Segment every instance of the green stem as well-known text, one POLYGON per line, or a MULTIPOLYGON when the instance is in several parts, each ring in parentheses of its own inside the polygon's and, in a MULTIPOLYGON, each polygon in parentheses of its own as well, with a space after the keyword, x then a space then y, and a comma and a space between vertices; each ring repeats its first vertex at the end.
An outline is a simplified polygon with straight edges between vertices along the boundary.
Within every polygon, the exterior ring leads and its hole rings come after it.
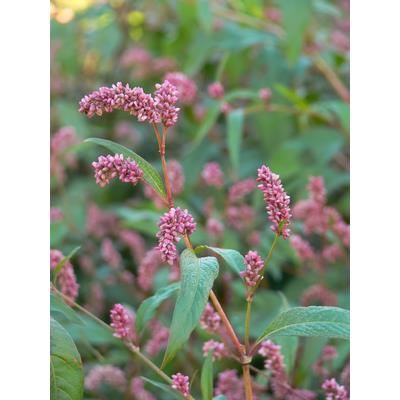
POLYGON ((246 352, 250 351, 249 350, 250 342, 249 344, 250 330, 250 326, 251 312, 252 298, 249 298, 248 296, 247 301, 246 313, 245 324, 245 342, 246 352))

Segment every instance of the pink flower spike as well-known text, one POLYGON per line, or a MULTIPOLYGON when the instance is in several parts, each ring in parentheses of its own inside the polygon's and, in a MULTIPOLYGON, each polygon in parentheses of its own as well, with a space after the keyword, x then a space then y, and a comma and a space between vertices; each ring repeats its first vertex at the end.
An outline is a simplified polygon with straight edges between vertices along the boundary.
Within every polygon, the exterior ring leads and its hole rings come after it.
POLYGON ((215 82, 211 84, 210 84, 207 89, 209 96, 214 99, 221 99, 224 95, 224 89, 223 85, 219 82, 215 82))
POLYGON ((177 88, 179 95, 179 100, 184 104, 189 104, 193 103, 197 92, 197 88, 195 82, 188 77, 184 74, 180 72, 170 72, 166 74, 164 79, 177 88))
POLYGON ((171 388, 178 390, 186 399, 189 395, 189 377, 179 373, 172 375, 172 383, 171 388))
POLYGON ((156 107, 160 115, 161 120, 165 127, 170 127, 176 124, 178 117, 179 108, 175 107, 175 105, 178 100, 178 89, 171 83, 167 79, 161 84, 156 84, 155 99, 156 107))
POLYGON ((190 235, 196 230, 196 224, 193 218, 189 212, 178 207, 179 208, 172 208, 160 218, 159 225, 159 231, 156 236, 159 240, 158 249, 161 253, 162 260, 172 265, 177 257, 176 244, 184 234, 190 235))
POLYGON ((223 186, 224 184, 224 175, 222 170, 221 169, 219 164, 215 162, 210 162, 206 164, 205 163, 203 170, 201 174, 201 176, 205 183, 209 186, 213 186, 219 188, 223 186))
POLYGON ((120 369, 111 365, 98 365, 93 368, 85 378, 85 388, 90 391, 96 391, 100 389, 103 382, 107 384, 121 392, 125 391, 126 385, 126 381, 125 377, 124 372, 120 369))
POLYGON ((243 277, 247 286, 252 287, 256 285, 261 276, 260 277, 259 273, 262 269, 264 264, 261 258, 256 251, 249 251, 244 258, 246 267, 245 271, 240 272, 240 276, 243 277))
POLYGON ((224 343, 216 341, 211 339, 203 344, 203 357, 207 357, 210 350, 214 351, 213 352, 212 357, 213 361, 221 359, 225 354, 225 347, 224 343))
POLYGON ((273 225, 270 229, 274 232, 281 236, 285 239, 289 237, 290 231, 288 227, 291 219, 290 202, 290 198, 283 189, 279 175, 274 174, 267 166, 263 165, 258 169, 258 176, 257 180, 259 183, 258 188, 264 193, 264 200, 266 203, 266 208, 268 216, 273 225))
POLYGON ((102 156, 99 157, 97 162, 92 163, 95 173, 94 175, 96 180, 100 187, 104 187, 114 178, 118 176, 121 182, 136 184, 143 179, 143 171, 138 166, 136 162, 129 159, 124 159, 123 154, 115 154, 114 156, 110 155, 102 156))
POLYGON ((347 400, 349 399, 347 391, 344 386, 340 385, 336 382, 335 378, 331 378, 333 379, 326 379, 322 385, 322 388, 325 392, 325 399, 328 400, 347 400))
POLYGON ((216 332, 220 326, 221 320, 220 316, 218 314, 211 305, 210 303, 207 303, 205 308, 201 316, 199 321, 201 327, 211 333, 216 332))
POLYGON ((114 332, 113 336, 122 339, 132 339, 134 334, 134 317, 130 313, 123 305, 119 304, 115 304, 111 311, 110 310, 111 323, 110 325, 114 332))

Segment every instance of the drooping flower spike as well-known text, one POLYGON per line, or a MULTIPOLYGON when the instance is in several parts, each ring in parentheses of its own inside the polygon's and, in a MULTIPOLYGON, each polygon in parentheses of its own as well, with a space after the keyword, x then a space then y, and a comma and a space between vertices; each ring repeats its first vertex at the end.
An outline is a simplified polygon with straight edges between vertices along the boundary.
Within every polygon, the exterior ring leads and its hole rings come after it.
POLYGON ((110 181, 116 177, 118 177, 121 182, 134 184, 135 186, 139 181, 143 180, 143 171, 139 167, 135 161, 131 161, 128 157, 126 160, 122 154, 115 154, 114 156, 110 155, 102 156, 99 157, 97 162, 92 163, 95 172, 94 174, 96 181, 100 187, 106 186, 110 181))
POLYGON ((290 197, 286 194, 280 180, 279 175, 275 174, 266 166, 262 165, 258 170, 258 176, 257 180, 259 183, 258 188, 263 192, 268 216, 273 225, 272 224, 271 230, 285 239, 289 237, 290 231, 288 227, 292 218, 290 207, 290 197))

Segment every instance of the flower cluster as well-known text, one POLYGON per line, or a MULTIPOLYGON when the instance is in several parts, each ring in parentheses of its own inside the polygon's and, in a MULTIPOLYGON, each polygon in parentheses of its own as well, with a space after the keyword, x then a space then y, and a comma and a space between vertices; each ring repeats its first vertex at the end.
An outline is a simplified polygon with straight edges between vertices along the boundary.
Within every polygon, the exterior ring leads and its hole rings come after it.
POLYGON ((179 373, 172 375, 172 383, 171 388, 178 390, 186 399, 189 395, 189 377, 179 373))
POLYGON ((153 320, 150 324, 150 328, 152 333, 152 336, 146 344, 145 350, 149 356, 155 356, 163 349, 167 347, 169 336, 169 330, 164 326, 160 324, 157 320, 153 320))
POLYGON ((123 154, 115 154, 114 156, 110 155, 102 156, 99 157, 97 162, 93 162, 92 165, 95 171, 95 178, 100 187, 106 186, 113 178, 118 177, 122 182, 136 184, 143 179, 143 171, 139 167, 136 162, 129 159, 124 159, 123 154))
POLYGON ((156 272, 162 261, 160 252, 157 248, 153 248, 146 253, 141 262, 138 268, 138 279, 137 281, 139 286, 142 290, 147 291, 151 289, 153 284, 153 279, 156 272))
POLYGON ((252 287, 256 285, 261 276, 260 277, 259 273, 262 269, 264 264, 263 261, 256 251, 249 251, 246 255, 244 259, 246 268, 245 271, 240 272, 240 276, 243 277, 247 286, 252 287))
POLYGON ((220 237, 222 236, 224 231, 224 227, 222 223, 217 219, 212 217, 208 219, 207 218, 206 226, 206 230, 209 235, 215 237, 220 237))
POLYGON ((226 217, 228 222, 235 230, 240 231, 246 228, 250 227, 255 217, 255 210, 250 206, 246 204, 242 204, 240 205, 230 205, 226 210, 226 217))
POLYGON ((155 99, 156 104, 158 112, 160 116, 161 120, 165 127, 170 127, 176 124, 178 117, 179 108, 175 107, 175 105, 178 100, 178 91, 176 87, 167 80, 166 80, 161 84, 156 84, 155 99))
POLYGON ((315 374, 324 378, 326 378, 329 374, 329 367, 331 367, 332 362, 338 355, 336 348, 333 346, 328 345, 323 348, 323 349, 319 357, 312 367, 315 374))
POLYGON ((337 306, 338 300, 336 295, 324 286, 320 284, 317 284, 312 286, 305 290, 301 297, 300 302, 302 306, 318 305, 327 306, 337 306))
POLYGON ((108 364, 106 365, 99 365, 94 367, 85 378, 85 388, 90 391, 95 391, 101 388, 102 383, 105 383, 110 386, 121 392, 125 390, 126 385, 126 381, 124 373, 121 369, 108 364))
POLYGON ((184 104, 189 104, 193 103, 197 93, 197 87, 194 81, 184 74, 180 72, 170 72, 165 75, 164 79, 169 81, 173 85, 177 88, 179 95, 179 99, 184 104))
POLYGON ((219 329, 221 321, 221 318, 211 305, 210 303, 207 303, 201 316, 199 322, 201 327, 211 333, 215 332, 219 329))
POLYGON ((118 225, 116 217, 112 214, 104 211, 99 208, 94 204, 90 204, 87 210, 86 229, 87 233, 94 236, 99 239, 104 237, 105 235, 117 233, 118 229, 118 225))
POLYGON ((223 85, 219 82, 215 82, 211 84, 210 84, 207 89, 208 93, 209 96, 214 99, 221 99, 224 95, 224 89, 223 85))
POLYGON ((113 335, 118 338, 123 339, 133 339, 135 335, 134 334, 134 318, 133 314, 126 309, 123 305, 119 304, 115 304, 113 308, 112 308, 110 312, 111 322, 110 326, 111 326, 114 332, 113 335))
POLYGON ((216 162, 210 162, 206 164, 205 165, 201 174, 201 176, 204 182, 209 186, 213 186, 219 188, 223 186, 224 184, 224 175, 219 164, 216 162))
POLYGON ((203 354, 206 358, 210 350, 212 351, 212 356, 213 360, 217 360, 222 358, 225 354, 225 347, 224 343, 216 341, 211 339, 203 344, 203 354))
POLYGON ((110 238, 106 238, 102 240, 101 249, 101 253, 104 260, 109 266, 115 269, 117 269, 121 264, 122 260, 121 256, 114 246, 110 238))
POLYGON ((161 252, 162 260, 168 262, 171 266, 176 258, 177 259, 176 243, 179 242, 181 236, 186 234, 189 235, 195 231, 196 225, 193 218, 187 210, 183 210, 178 207, 176 208, 172 208, 161 217, 159 223, 159 232, 156 234, 159 241, 157 248, 161 252))
POLYGON ((325 392, 325 399, 328 400, 348 400, 348 395, 347 391, 344 386, 340 385, 336 382, 335 378, 331 378, 324 381, 323 385, 322 383, 322 388, 325 392))
POLYGON ((171 159, 173 160, 169 160, 167 164, 168 168, 168 177, 170 182, 171 190, 173 194, 179 194, 183 191, 185 179, 183 172, 183 170, 181 165, 177 160, 171 159))
POLYGON ((236 370, 227 370, 222 372, 218 375, 218 379, 217 384, 215 390, 215 396, 222 395, 228 400, 243 400, 244 396, 244 392, 243 381, 239 378, 236 370))
POLYGON ((268 217, 273 224, 272 231, 280 235, 285 239, 289 237, 290 231, 288 228, 291 218, 290 203, 290 198, 284 190, 278 175, 271 172, 271 171, 267 166, 263 165, 258 170, 258 176, 257 180, 259 183, 258 187, 263 193, 267 211, 268 217))
POLYGON ((316 255, 314 251, 309 242, 298 235, 292 235, 290 239, 290 243, 299 258, 304 261, 309 261, 314 260, 316 259, 316 255))
POLYGON ((145 251, 145 244, 144 240, 137 232, 126 229, 118 231, 118 236, 121 241, 127 246, 128 246, 130 250, 132 255, 137 263, 140 263, 143 258, 145 251))
POLYGON ((139 122, 159 123, 162 122, 167 128, 176 124, 179 109, 175 107, 178 97, 178 89, 170 82, 166 80, 161 84, 156 84, 156 90, 153 98, 151 94, 145 93, 141 87, 130 88, 128 84, 124 85, 120 82, 109 87, 102 87, 95 91, 83 97, 79 104, 79 111, 90 117, 96 114, 100 116, 104 113, 109 113, 117 109, 127 112, 132 115, 136 116, 139 122))
POLYGON ((259 350, 259 354, 265 357, 265 367, 271 374, 271 386, 275 396, 280 399, 284 398, 288 391, 288 387, 287 376, 285 370, 284 360, 281 351, 281 346, 274 344, 271 340, 267 340, 262 342, 259 350))
POLYGON ((249 178, 238 182, 231 186, 229 190, 228 199, 230 203, 234 203, 239 201, 243 199, 247 194, 251 193, 256 186, 256 182, 253 178, 249 178))
POLYGON ((143 400, 156 400, 156 398, 148 391, 144 388, 144 383, 143 379, 139 377, 136 377, 131 380, 130 385, 130 392, 132 396, 134 399, 143 400))
MULTIPOLYGON (((73 301, 77 298, 79 289, 79 285, 72 265, 68 259, 59 272, 57 278, 58 283, 60 287, 62 294, 66 296, 69 300, 73 301)), ((62 252, 56 249, 52 249, 50 252, 50 268, 55 269, 58 264, 65 258, 62 252)), ((69 302, 67 299, 67 303, 69 302)))

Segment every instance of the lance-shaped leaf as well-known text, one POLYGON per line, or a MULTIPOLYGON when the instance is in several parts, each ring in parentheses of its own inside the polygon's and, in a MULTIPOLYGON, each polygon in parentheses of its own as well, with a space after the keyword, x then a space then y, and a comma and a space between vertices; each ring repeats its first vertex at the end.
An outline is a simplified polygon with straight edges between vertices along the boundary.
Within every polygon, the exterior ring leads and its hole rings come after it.
POLYGON ((228 266, 240 276, 240 272, 245 270, 244 258, 237 250, 219 248, 203 245, 196 247, 195 252, 198 253, 203 251, 208 250, 212 252, 217 255, 221 256, 228 266))
POLYGON ((242 109, 237 109, 227 114, 227 145, 232 165, 236 171, 239 169, 240 151, 242 140, 244 120, 244 114, 242 109))
POLYGON ((83 395, 83 371, 81 359, 78 351, 73 341, 66 330, 55 320, 51 317, 50 366, 50 387, 52 400, 81 400, 83 395))
POLYGON ((144 300, 139 307, 136 314, 136 322, 135 322, 137 333, 141 332, 144 327, 144 324, 148 321, 154 316, 155 312, 160 304, 167 299, 175 294, 179 290, 180 284, 178 283, 174 283, 165 287, 164 287, 159 290, 152 296, 144 300))
POLYGON ((268 325, 261 336, 257 340, 257 344, 268 337, 277 336, 310 336, 349 339, 350 329, 350 316, 348 310, 335 307, 329 307, 311 306, 309 307, 298 307, 287 310, 280 314, 268 325))
POLYGON ((169 341, 163 362, 163 366, 171 360, 187 340, 198 322, 209 297, 209 293, 218 274, 218 263, 216 257, 211 257, 197 258, 193 251, 189 250, 184 250, 180 257, 181 275, 180 288, 171 323, 169 341))
POLYGON ((210 350, 203 364, 201 375, 201 384, 202 400, 212 400, 213 396, 213 360, 212 356, 214 351, 210 350))
POLYGON ((85 142, 97 144, 104 147, 114 153, 123 154, 126 158, 128 157, 135 161, 142 170, 144 175, 144 179, 148 184, 152 186, 154 190, 164 198, 166 197, 165 190, 162 179, 156 169, 148 162, 140 156, 131 150, 119 144, 109 140, 98 138, 90 138, 85 140, 85 142))

